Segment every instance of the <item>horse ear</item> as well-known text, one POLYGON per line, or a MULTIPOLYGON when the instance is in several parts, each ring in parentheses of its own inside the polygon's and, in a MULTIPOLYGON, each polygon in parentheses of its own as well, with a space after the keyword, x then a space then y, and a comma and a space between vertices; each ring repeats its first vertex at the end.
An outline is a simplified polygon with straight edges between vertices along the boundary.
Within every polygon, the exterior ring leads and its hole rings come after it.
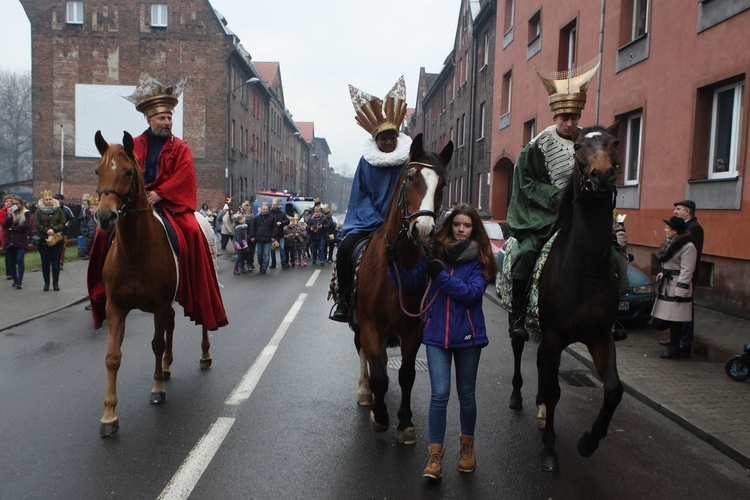
POLYGON ((98 130, 95 134, 95 144, 100 154, 103 155, 108 148, 108 144, 103 137, 100 130, 98 130))
POLYGON ((607 132, 614 137, 617 138, 619 137, 620 120, 617 120, 616 122, 606 129, 607 132))
POLYGON ((454 146, 452 141, 449 141, 440 153, 439 155, 445 166, 447 166, 451 159, 454 151, 454 146))
POLYGON ((125 151, 128 156, 133 157, 134 143, 132 136, 125 130, 123 133, 123 147, 125 151))
POLYGON ((422 132, 413 139, 410 150, 410 158, 414 159, 419 158, 423 155, 424 151, 423 146, 423 141, 422 132))

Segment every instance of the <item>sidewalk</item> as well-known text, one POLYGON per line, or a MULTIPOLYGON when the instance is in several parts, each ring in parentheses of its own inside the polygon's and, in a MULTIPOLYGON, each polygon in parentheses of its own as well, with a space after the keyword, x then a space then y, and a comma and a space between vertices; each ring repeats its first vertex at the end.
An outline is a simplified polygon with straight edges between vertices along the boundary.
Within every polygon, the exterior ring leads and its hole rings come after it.
MULTIPOLYGON (((628 394, 664 415, 745 467, 750 469, 750 382, 737 382, 730 379, 724 371, 724 364, 731 356, 741 353, 744 345, 750 341, 750 321, 696 306, 693 353, 678 360, 660 360, 659 355, 664 349, 657 341, 668 338, 668 332, 659 332, 647 326, 641 327, 626 326, 628 338, 616 343, 618 373, 628 394)), ((566 350, 595 372, 588 350, 583 344, 575 343, 566 350)), ((485 294, 498 304, 493 289, 485 294)))
MULTIPOLYGON (((666 338, 667 334, 647 327, 638 328, 626 326, 628 339, 616 343, 618 370, 627 393, 674 421, 745 467, 750 469, 750 381, 742 383, 731 380, 724 372, 724 362, 733 355, 741 353, 743 345, 750 341, 750 321, 727 315, 697 306, 693 355, 676 360, 663 360, 658 357, 664 348, 657 341, 666 338)), ((0 302, 0 335, 7 329, 74 305, 83 309, 87 299, 85 279, 88 261, 67 262, 60 276, 61 291, 42 292, 42 279, 40 271, 25 273, 23 290, 12 289, 10 280, 5 283, 0 302)), ((567 351, 593 370, 593 366, 585 345, 573 344, 567 351)), ((495 303, 494 288, 485 295, 495 303)))

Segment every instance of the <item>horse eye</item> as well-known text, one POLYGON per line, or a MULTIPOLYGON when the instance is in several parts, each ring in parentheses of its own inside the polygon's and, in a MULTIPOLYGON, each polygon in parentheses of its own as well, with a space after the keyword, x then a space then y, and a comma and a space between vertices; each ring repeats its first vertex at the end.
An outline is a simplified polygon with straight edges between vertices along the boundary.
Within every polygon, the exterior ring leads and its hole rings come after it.
POLYGON ((574 145, 574 150, 576 151, 580 150, 581 146, 580 144, 576 143, 574 145))
POLYGON ((100 176, 99 175, 98 169, 95 169, 94 172, 96 176, 100 176))
POLYGON ((128 177, 132 177, 134 174, 133 169, 128 169, 126 172, 126 176, 128 177))

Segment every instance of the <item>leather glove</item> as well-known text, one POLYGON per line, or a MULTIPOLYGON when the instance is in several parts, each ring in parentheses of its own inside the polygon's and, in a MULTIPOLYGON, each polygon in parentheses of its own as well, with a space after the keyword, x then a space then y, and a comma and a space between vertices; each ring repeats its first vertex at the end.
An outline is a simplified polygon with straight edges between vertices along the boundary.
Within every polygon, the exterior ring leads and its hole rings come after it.
POLYGON ((445 269, 443 265, 440 261, 436 260, 432 260, 426 263, 425 270, 426 274, 432 278, 435 278, 439 273, 445 269))
POLYGON ((394 262, 395 262, 397 257, 397 253, 395 247, 392 245, 388 244, 385 248, 385 254, 386 260, 389 266, 394 262))

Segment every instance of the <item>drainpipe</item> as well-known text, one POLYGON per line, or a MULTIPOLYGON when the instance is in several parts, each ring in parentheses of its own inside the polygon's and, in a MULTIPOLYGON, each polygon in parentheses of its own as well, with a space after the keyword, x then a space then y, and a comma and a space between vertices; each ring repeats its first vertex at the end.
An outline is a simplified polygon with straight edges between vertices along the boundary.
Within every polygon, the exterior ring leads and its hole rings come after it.
POLYGON ((468 154, 467 173, 467 202, 476 207, 476 202, 471 199, 473 179, 473 163, 475 143, 475 127, 474 120, 477 71, 477 41, 475 36, 473 22, 472 24, 472 66, 471 73, 472 79, 469 106, 469 132, 470 138, 468 154))
MULTIPOLYGON (((599 54, 603 54, 605 20, 606 0, 601 0, 600 30, 599 37, 599 54)), ((596 100, 595 123, 598 124, 599 122, 600 100, 601 92, 601 87, 603 68, 600 67, 598 74, 598 78, 596 100)))

